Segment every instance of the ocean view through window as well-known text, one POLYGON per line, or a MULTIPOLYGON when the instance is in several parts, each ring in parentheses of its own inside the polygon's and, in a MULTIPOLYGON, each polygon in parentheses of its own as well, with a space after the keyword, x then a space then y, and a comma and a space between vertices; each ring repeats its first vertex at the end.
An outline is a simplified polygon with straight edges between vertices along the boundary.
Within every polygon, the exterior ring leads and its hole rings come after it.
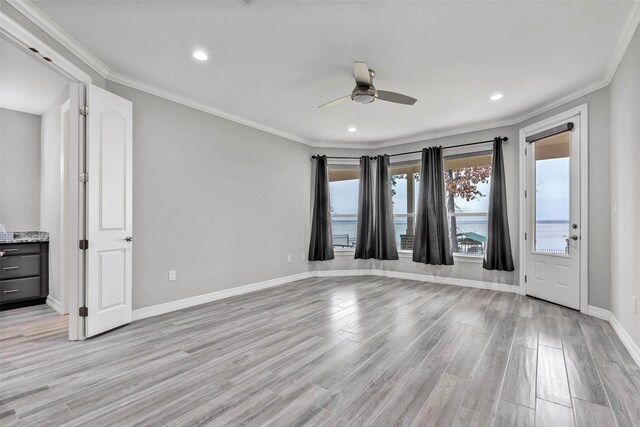
MULTIPOLYGON (((446 156, 444 162, 450 244, 453 254, 479 256, 484 254, 488 231, 488 206, 491 181, 492 150, 484 150, 446 156)), ((536 215, 533 244, 536 252, 549 254, 568 255, 569 211, 567 198, 568 190, 568 165, 567 142, 556 137, 537 143, 535 172, 536 178, 536 215)), ((351 164, 329 164, 330 197, 333 241, 334 248, 350 250, 356 247, 359 180, 359 165, 351 164)), ((392 188, 395 239, 399 251, 412 252, 420 182, 420 164, 419 160, 392 163, 390 172, 392 188)))
POLYGON ((533 146, 535 161, 534 171, 536 184, 534 198, 535 211, 534 252, 541 253, 563 255, 568 255, 570 247, 568 240, 571 233, 570 226, 570 139, 569 132, 560 134, 537 141, 533 146))
POLYGON ((356 242, 359 181, 359 167, 356 165, 329 165, 329 175, 330 197, 332 224, 333 246, 340 248, 354 248, 356 242))
POLYGON ((444 162, 448 213, 451 249, 453 253, 477 255, 484 254, 487 232, 487 227, 492 155, 492 151, 484 151, 445 157, 444 162))
MULTIPOLYGON (((445 157, 445 174, 447 178, 447 195, 451 245, 453 253, 483 255, 487 232, 488 198, 490 185, 491 163, 491 151, 445 157)), ((329 165, 333 242, 335 248, 354 248, 356 241, 358 189, 359 185, 359 167, 355 165, 329 165)), ((413 240, 418 202, 417 196, 420 184, 420 162, 414 161, 391 164, 393 207, 396 242, 400 250, 411 251, 413 247, 413 240)))

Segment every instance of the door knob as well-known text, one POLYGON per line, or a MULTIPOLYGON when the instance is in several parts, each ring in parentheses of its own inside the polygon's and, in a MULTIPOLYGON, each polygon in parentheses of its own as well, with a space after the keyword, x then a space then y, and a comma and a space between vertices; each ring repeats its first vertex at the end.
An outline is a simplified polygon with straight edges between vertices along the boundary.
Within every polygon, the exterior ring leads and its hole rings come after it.
POLYGON ((130 236, 126 236, 124 240, 128 242, 130 242, 134 240, 134 237, 130 236))
POLYGON ((579 240, 579 236, 577 235, 573 235, 569 237, 571 238, 571 239, 575 241, 579 240))

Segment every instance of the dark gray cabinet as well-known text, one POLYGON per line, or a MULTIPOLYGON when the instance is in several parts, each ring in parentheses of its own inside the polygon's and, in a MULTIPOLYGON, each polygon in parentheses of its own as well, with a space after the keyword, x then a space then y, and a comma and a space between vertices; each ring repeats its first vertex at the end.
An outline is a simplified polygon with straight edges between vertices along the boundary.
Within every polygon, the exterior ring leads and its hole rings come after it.
POLYGON ((36 303, 43 303, 48 295, 48 242, 28 242, 23 243, 0 243, 0 309, 4 309, 36 303))

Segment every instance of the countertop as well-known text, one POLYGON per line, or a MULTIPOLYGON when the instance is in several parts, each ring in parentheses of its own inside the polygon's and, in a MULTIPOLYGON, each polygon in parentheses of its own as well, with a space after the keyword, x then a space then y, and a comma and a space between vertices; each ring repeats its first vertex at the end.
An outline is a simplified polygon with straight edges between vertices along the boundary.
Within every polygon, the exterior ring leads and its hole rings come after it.
POLYGON ((18 232, 0 233, 0 244, 9 244, 28 243, 49 242, 49 233, 42 231, 26 231, 24 232, 18 232))

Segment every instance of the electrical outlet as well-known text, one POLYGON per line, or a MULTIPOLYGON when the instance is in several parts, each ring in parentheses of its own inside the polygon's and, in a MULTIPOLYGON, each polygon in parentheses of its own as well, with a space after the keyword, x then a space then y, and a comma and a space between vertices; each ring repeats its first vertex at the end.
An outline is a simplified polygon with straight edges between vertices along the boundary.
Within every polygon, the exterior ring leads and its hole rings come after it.
POLYGON ((292 255, 288 255, 287 259, 288 263, 291 263, 292 261, 292 255))
POLYGON ((176 271, 174 270, 170 270, 168 273, 168 280, 171 281, 175 281, 176 279, 176 271))
POLYGON ((637 313, 637 298, 634 296, 632 296, 632 307, 633 313, 637 313))
POLYGON ((301 253, 301 260, 305 260, 306 258, 306 253, 302 252, 304 253, 301 253))

